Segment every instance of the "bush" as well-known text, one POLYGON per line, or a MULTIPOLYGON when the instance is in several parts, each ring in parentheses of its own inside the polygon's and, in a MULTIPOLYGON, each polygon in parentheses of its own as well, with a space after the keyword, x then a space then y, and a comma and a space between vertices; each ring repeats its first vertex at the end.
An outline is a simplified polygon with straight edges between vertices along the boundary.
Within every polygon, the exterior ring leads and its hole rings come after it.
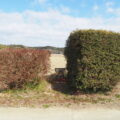
POLYGON ((28 83, 37 84, 42 77, 46 74, 49 68, 49 62, 50 52, 48 51, 43 50, 25 49, 18 49, 6 48, 8 49, 4 49, 0 50, 0 88, 3 89, 21 88, 26 84, 28 83))
POLYGON ((68 78, 70 86, 71 86, 76 89, 87 91, 95 91, 93 92, 99 91, 103 91, 110 90, 120 79, 120 34, 112 32, 100 30, 78 30, 71 33, 67 41, 67 42, 66 46, 64 55, 65 54, 67 61, 68 78))

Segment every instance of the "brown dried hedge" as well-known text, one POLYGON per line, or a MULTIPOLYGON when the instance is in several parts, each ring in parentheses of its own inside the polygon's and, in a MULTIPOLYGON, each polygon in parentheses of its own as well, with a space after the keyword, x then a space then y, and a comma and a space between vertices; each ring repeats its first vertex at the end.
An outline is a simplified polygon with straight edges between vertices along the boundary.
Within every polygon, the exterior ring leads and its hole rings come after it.
POLYGON ((49 63, 50 52, 45 50, 41 50, 27 49, 18 49, 6 48, 8 49, 4 49, 0 50, 0 89, 7 89, 18 88, 22 88, 25 84, 29 83, 36 84, 38 83, 41 77, 42 78, 48 72, 50 64, 49 63), (35 79, 38 78, 40 78, 39 79, 35 79))

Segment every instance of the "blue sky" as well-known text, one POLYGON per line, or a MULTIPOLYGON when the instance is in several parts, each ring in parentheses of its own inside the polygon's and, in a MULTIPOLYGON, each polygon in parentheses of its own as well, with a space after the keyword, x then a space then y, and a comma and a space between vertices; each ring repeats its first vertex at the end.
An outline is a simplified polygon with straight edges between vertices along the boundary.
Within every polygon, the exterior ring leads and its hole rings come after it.
POLYGON ((71 31, 72 31, 76 29, 103 29, 110 30, 118 32, 120 32, 120 0, 0 0, 0 43, 3 44, 21 44, 29 46, 44 46, 49 45, 61 47, 65 46, 66 39, 67 39, 71 31))
POLYGON ((118 0, 1 0, 0 3, 0 10, 6 12, 10 13, 11 12, 23 12, 27 10, 31 10, 39 12, 40 11, 46 11, 50 9, 50 8, 53 9, 57 10, 66 9, 66 13, 72 16, 79 17, 93 17, 94 15, 97 16, 97 15, 100 16, 100 15, 106 17, 110 17, 113 15, 107 13, 106 9, 110 8, 110 7, 115 9, 116 8, 120 8, 120 1, 118 0))

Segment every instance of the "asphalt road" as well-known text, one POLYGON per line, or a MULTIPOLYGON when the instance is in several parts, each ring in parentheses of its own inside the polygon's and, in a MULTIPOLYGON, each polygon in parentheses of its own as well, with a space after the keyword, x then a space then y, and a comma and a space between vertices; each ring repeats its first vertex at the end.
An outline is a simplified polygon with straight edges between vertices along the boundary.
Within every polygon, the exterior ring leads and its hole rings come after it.
POLYGON ((0 108, 0 120, 120 120, 120 112, 119 110, 111 109, 112 110, 108 109, 75 109, 59 108, 54 108, 40 109, 24 108, 0 108))

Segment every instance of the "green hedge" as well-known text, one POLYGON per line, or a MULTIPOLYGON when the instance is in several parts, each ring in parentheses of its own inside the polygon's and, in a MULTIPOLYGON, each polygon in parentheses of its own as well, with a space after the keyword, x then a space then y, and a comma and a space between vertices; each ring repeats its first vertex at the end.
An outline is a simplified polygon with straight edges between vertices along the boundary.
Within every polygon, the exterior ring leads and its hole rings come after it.
POLYGON ((120 34, 112 32, 100 30, 78 30, 73 32, 72 32, 69 37, 66 44, 65 53, 64 53, 66 57, 67 61, 68 79, 70 86, 77 89, 87 91, 92 91, 96 92, 97 91, 101 91, 110 90, 120 79, 120 34))

